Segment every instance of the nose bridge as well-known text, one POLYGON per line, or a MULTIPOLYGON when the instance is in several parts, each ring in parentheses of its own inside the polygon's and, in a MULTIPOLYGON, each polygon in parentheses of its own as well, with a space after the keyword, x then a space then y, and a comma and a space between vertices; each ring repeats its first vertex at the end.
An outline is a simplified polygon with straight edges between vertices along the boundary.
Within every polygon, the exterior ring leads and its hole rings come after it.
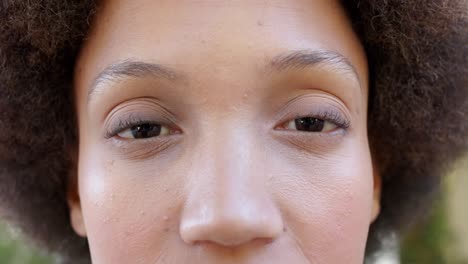
POLYGON ((216 110, 218 113, 204 120, 203 125, 200 129, 195 149, 199 160, 196 164, 202 166, 201 170, 206 172, 196 177, 218 182, 216 186, 207 184, 205 188, 209 189, 220 190, 225 187, 235 193, 235 187, 240 187, 246 191, 246 182, 253 188, 252 183, 261 183, 264 169, 263 164, 264 156, 261 150, 261 144, 258 140, 258 134, 252 124, 253 122, 243 115, 239 106, 226 104, 224 108, 229 111, 216 110))
POLYGON ((222 186, 235 190, 235 187, 242 187, 247 181, 251 184, 261 181, 260 175, 253 177, 249 174, 256 174, 259 170, 263 170, 261 166, 255 166, 257 161, 262 160, 261 153, 258 151, 253 133, 247 125, 242 125, 243 122, 227 121, 225 126, 217 131, 220 131, 214 138, 213 153, 206 153, 213 155, 211 159, 215 170, 215 178, 221 182, 227 181, 228 186, 222 186), (237 123, 239 125, 233 125, 237 123))
POLYGON ((279 210, 275 205, 268 191, 265 187, 264 161, 259 147, 254 135, 248 126, 243 126, 236 122, 227 121, 222 123, 218 123, 218 127, 212 129, 209 138, 204 139, 203 148, 199 150, 201 162, 195 162, 200 168, 194 168, 188 177, 195 183, 188 196, 182 216, 180 230, 183 240, 188 243, 203 242, 210 242, 226 246, 238 246, 256 239, 274 239, 283 229, 283 225, 279 210))

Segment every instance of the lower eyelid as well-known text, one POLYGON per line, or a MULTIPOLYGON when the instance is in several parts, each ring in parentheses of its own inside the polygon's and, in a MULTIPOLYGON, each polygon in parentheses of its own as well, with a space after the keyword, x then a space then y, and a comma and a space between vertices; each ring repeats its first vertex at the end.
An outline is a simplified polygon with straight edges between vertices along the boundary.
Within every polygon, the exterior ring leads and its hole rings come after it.
POLYGON ((174 140, 166 139, 155 145, 151 144, 151 147, 143 147, 132 149, 128 151, 127 152, 125 156, 137 160, 144 159, 150 157, 151 157, 168 149, 176 143, 174 140))
POLYGON ((347 133, 344 129, 339 128, 331 132, 321 133, 314 133, 302 131, 288 130, 277 130, 273 132, 273 136, 278 139, 278 141, 288 145, 297 148, 302 149, 308 152, 327 152, 338 146, 346 137, 347 133))
POLYGON ((125 159, 134 160, 139 160, 151 157, 159 154, 178 144, 183 138, 181 134, 175 134, 171 135, 158 137, 147 138, 142 140, 128 139, 120 139, 113 137, 108 139, 106 143, 112 148, 116 149, 115 151, 125 159))

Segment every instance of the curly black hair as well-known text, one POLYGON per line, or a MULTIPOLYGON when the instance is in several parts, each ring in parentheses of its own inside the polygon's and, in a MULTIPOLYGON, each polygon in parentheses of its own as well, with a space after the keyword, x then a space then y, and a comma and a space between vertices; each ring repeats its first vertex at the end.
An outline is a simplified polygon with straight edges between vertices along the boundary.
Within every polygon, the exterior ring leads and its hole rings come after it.
MULTIPOLYGON (((388 231, 402 232, 426 211, 439 188, 441 179, 456 159, 466 153, 468 146, 468 33, 467 4, 465 0, 387 0, 355 0, 342 2, 365 49, 369 60, 370 80, 368 127, 372 154, 382 176, 381 214, 371 227, 367 250, 368 254, 378 248, 380 236, 388 231)), ((78 237, 71 228, 66 198, 73 162, 72 157, 77 148, 78 137, 72 90, 73 70, 76 58, 98 5, 92 0, 73 1, 53 0, 1 0, 0 8, 0 215, 13 223, 41 247, 60 256, 63 262, 76 263, 89 263, 90 259, 86 239, 78 237)))

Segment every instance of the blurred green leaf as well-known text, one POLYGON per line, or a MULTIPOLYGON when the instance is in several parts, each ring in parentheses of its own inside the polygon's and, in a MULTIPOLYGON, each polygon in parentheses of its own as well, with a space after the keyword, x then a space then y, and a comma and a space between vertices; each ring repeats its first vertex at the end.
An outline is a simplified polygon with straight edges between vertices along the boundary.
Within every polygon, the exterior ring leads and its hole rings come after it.
POLYGON ((5 264, 49 264, 53 263, 51 258, 27 245, 20 240, 16 234, 9 229, 7 225, 3 224, 0 224, 0 263, 5 264))

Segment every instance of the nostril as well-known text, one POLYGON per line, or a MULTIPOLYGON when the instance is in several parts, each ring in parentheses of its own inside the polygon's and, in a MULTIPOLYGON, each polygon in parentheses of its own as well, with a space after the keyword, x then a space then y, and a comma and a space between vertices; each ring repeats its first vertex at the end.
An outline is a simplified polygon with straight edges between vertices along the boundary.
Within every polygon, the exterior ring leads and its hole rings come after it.
POLYGON ((265 221, 257 217, 248 218, 236 217, 236 215, 231 215, 231 217, 220 218, 216 219, 200 218, 197 219, 202 221, 194 221, 193 217, 191 222, 186 218, 181 222, 180 231, 181 236, 184 241, 189 244, 216 244, 225 247, 237 247, 247 243, 252 244, 264 245, 273 242, 276 237, 283 232, 283 227, 281 219, 279 220, 270 219, 270 221, 265 221))
POLYGON ((249 247, 262 247, 272 243, 275 240, 271 238, 256 238, 249 241, 245 241, 239 242, 241 241, 234 242, 236 241, 231 241, 231 243, 225 243, 226 241, 221 242, 217 242, 210 240, 194 241, 196 242, 191 243, 192 245, 208 247, 215 248, 223 247, 226 248, 234 248, 242 246, 249 245, 249 247))

